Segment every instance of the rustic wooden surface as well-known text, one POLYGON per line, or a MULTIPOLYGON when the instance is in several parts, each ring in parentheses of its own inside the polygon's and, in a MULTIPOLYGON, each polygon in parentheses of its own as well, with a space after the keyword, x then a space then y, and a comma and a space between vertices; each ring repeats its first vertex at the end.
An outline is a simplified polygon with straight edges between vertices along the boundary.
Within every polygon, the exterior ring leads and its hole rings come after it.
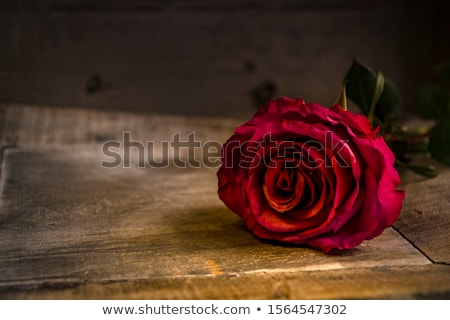
POLYGON ((106 158, 101 152, 102 144, 110 140, 121 140, 123 132, 130 132, 132 139, 142 141, 164 141, 180 131, 181 138, 194 131, 200 141, 212 140, 223 142, 232 132, 241 119, 182 117, 152 114, 138 114, 13 106, 5 110, 2 140, 1 192, 0 205, 0 297, 8 299, 326 299, 347 298, 450 298, 450 276, 448 234, 450 217, 448 190, 450 170, 443 170, 436 179, 425 180, 407 174, 404 184, 407 194, 404 210, 394 229, 387 229, 381 236, 354 249, 329 255, 304 247, 287 246, 259 241, 246 230, 240 218, 226 208, 217 197, 216 168, 140 168, 135 154, 131 156, 131 167, 107 169, 99 165, 106 158))
POLYGON ((395 228, 426 255, 429 259, 435 263, 450 264, 450 189, 450 170, 441 165, 428 160, 440 169, 440 177, 432 179, 426 179, 404 172, 405 181, 410 181, 410 183, 405 183, 404 188, 409 196, 406 198, 401 216, 395 224, 395 228))
POLYGON ((124 110, 141 110, 215 116, 250 114, 254 111, 255 89, 263 96, 268 93, 265 84, 270 83, 275 87, 276 96, 303 96, 306 100, 331 105, 338 95, 343 77, 354 57, 380 71, 399 85, 406 109, 413 106, 414 93, 420 84, 434 80, 432 70, 435 63, 447 60, 450 54, 450 3, 445 0, 412 1, 396 0, 300 0, 265 0, 253 1, 231 0, 195 0, 173 1, 151 0, 20 0, 0 0, 0 102, 13 102, 124 110))

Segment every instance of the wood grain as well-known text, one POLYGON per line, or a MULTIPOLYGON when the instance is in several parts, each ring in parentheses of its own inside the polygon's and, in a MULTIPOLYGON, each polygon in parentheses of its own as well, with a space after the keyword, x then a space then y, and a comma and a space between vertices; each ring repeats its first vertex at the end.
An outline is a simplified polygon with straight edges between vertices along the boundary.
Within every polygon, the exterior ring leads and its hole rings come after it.
POLYGON ((450 191, 450 169, 438 163, 426 159, 425 161, 433 163, 440 171, 439 176, 432 179, 424 179, 410 173, 403 172, 405 179, 404 189, 407 195, 404 203, 404 207, 399 218, 395 224, 395 228, 432 260, 433 262, 438 263, 450 264, 450 191))
POLYGON ((205 276, 161 278, 114 282, 80 283, 67 284, 49 283, 41 287, 11 288, 7 291, 0 289, 0 297, 4 299, 113 299, 117 300, 127 299, 144 300, 155 299, 159 300, 172 299, 188 300, 193 299, 249 299, 258 300, 289 299, 293 300, 312 299, 450 299, 450 267, 441 265, 420 266, 356 268, 335 270, 288 273, 271 273, 245 274, 237 276, 224 275, 218 276, 205 276))
POLYGON ((0 219, 2 230, 0 237, 0 285, 41 284, 49 282, 117 281, 164 277, 225 274, 231 275, 341 269, 361 267, 416 265, 426 265, 431 263, 406 241, 392 230, 387 230, 382 236, 355 249, 330 255, 306 248, 289 247, 258 241, 246 230, 240 218, 226 208, 217 197, 216 170, 207 168, 193 169, 169 168, 162 169, 136 168, 105 169, 99 166, 99 159, 85 150, 76 148, 69 150, 50 149, 39 151, 6 150, 3 166, 3 189, 0 219))
POLYGON ((186 141, 189 133, 195 133, 195 138, 202 142, 211 141, 222 143, 233 133, 235 128, 248 119, 244 118, 176 116, 162 113, 134 113, 115 111, 86 110, 74 108, 37 107, 22 105, 15 105, 5 109, 5 120, 2 141, 3 146, 17 146, 28 149, 46 147, 93 146, 98 150, 102 150, 99 146, 108 141, 118 141, 123 143, 123 132, 130 133, 130 140, 138 141, 146 145, 147 140, 155 142, 155 148, 160 145, 162 141, 170 141, 176 133, 180 133, 180 141, 186 141))
MULTIPOLYGON (((237 119, 186 117, 158 114, 142 114, 12 106, 6 110, 5 130, 2 138, 3 156, 0 185, 0 296, 6 298, 71 298, 92 299, 99 298, 204 299, 349 298, 448 297, 450 290, 450 268, 432 262, 446 263, 447 251, 445 245, 447 225, 421 222, 422 230, 417 230, 418 221, 408 222, 410 210, 420 202, 408 202, 396 227, 407 239, 392 229, 387 229, 381 236, 354 249, 328 255, 302 246, 285 246, 256 239, 246 229, 240 218, 225 207, 217 197, 216 168, 203 165, 198 168, 178 168, 172 163, 166 168, 139 167, 136 154, 131 154, 131 167, 104 168, 100 165, 104 157, 101 151, 105 141, 123 138, 123 132, 129 130, 137 141, 170 139, 177 132, 194 132, 202 143, 211 139, 223 142, 241 120, 237 119), (413 238, 428 229, 427 237, 413 238)), ((408 192, 411 201, 424 197, 423 186, 442 194, 441 198, 426 198, 431 210, 443 199, 441 210, 431 212, 445 220, 446 192, 441 185, 447 181, 445 170, 438 180, 404 182, 408 192)), ((179 159, 187 159, 187 153, 179 159)))
POLYGON ((22 1, 6 0, 10 4, 0 10, 0 102, 7 102, 122 110, 144 110, 156 112, 225 116, 253 113, 255 100, 251 93, 268 80, 276 86, 276 96, 303 96, 306 100, 328 105, 333 104, 339 92, 342 78, 354 57, 379 70, 396 82, 402 92, 406 108, 413 105, 414 92, 422 81, 431 77, 433 64, 447 58, 450 53, 448 34, 450 29, 448 3, 440 0, 423 1, 419 4, 401 1, 301 1, 214 1, 200 0, 178 1, 74 1, 70 0, 48 1, 22 1), (100 81, 92 90, 88 89, 89 80, 97 77, 100 81))

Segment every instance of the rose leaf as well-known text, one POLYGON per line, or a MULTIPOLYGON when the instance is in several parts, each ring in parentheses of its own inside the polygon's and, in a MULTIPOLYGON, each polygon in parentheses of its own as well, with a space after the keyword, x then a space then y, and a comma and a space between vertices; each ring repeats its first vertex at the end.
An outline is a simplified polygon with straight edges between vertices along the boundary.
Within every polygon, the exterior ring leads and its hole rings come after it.
POLYGON ((375 114, 376 106, 380 98, 384 88, 384 82, 385 80, 383 74, 380 72, 378 72, 373 90, 372 98, 370 104, 368 119, 372 126, 375 114))
POLYGON ((347 105, 347 101, 346 86, 346 82, 344 82, 342 86, 342 88, 338 98, 337 99, 335 103, 336 104, 340 105, 346 112, 348 108, 347 105))
MULTIPOLYGON (((377 81, 378 73, 369 67, 362 64, 355 60, 347 72, 343 81, 348 83, 346 86, 348 98, 352 100, 361 110, 364 114, 369 115, 371 102, 374 94, 377 81)), ((401 106, 401 97, 398 89, 392 81, 384 77, 384 82, 383 89, 375 106, 374 115, 383 121, 388 115, 392 114, 396 115, 400 112, 401 106)))
POLYGON ((414 172, 423 176, 431 178, 434 177, 438 176, 439 172, 434 166, 430 165, 423 164, 417 163, 408 163, 404 166, 408 169, 414 172))

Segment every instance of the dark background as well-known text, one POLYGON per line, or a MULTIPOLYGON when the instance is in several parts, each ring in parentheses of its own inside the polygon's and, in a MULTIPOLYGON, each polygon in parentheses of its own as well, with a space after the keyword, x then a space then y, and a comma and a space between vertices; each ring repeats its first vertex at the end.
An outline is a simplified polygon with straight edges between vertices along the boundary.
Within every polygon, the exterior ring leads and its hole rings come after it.
POLYGON ((417 1, 383 0, 375 1, 339 0, 268 1, 206 0, 172 1, 116 0, 103 1, 47 0, 0 0, 0 104, 21 104, 174 113, 214 116, 241 116, 253 113, 257 104, 270 97, 291 96, 331 106, 338 94, 343 76, 354 58, 381 71, 398 85, 406 108, 412 109, 415 91, 422 82, 433 81, 432 66, 437 62, 450 59, 450 1, 439 0, 417 1))

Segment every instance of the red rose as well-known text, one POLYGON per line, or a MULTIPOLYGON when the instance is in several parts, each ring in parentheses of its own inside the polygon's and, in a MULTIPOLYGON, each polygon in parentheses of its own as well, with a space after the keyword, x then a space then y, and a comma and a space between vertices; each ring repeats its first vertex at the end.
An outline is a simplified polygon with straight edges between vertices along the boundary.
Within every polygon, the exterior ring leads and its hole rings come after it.
POLYGON ((334 248, 345 249, 355 247, 365 240, 371 239, 381 234, 385 228, 390 227, 400 214, 404 193, 396 189, 400 182, 398 173, 393 166, 395 159, 393 154, 382 137, 373 130, 365 116, 346 111, 337 104, 329 109, 313 103, 306 103, 301 99, 282 98, 273 101, 260 108, 251 120, 237 128, 234 135, 223 145, 221 166, 218 172, 219 197, 230 209, 242 217, 248 227, 257 237, 297 244, 305 244, 328 252, 334 248))

